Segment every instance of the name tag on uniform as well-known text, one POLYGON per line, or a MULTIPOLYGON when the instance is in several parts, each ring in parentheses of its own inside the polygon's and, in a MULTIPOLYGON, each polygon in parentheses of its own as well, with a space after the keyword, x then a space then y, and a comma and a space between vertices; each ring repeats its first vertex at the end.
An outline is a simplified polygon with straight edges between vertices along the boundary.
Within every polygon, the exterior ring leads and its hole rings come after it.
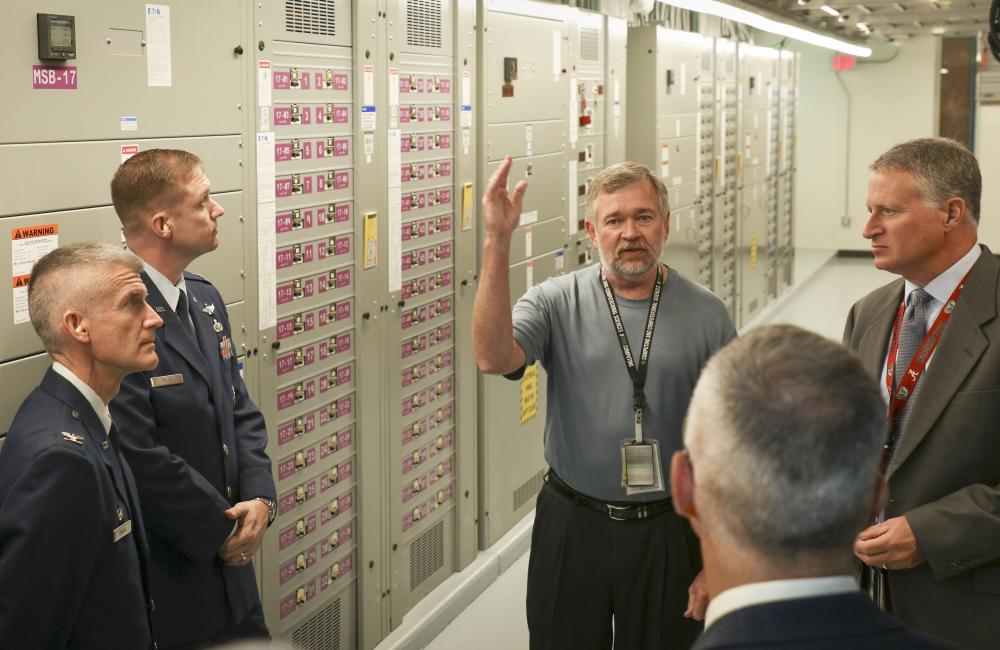
POLYGON ((182 384, 184 380, 183 375, 178 373, 176 374, 153 377, 150 380, 152 388, 157 388, 167 386, 182 384))
POLYGON ((129 535, 132 531, 132 524, 131 520, 128 520, 113 530, 113 542, 117 542, 129 535))

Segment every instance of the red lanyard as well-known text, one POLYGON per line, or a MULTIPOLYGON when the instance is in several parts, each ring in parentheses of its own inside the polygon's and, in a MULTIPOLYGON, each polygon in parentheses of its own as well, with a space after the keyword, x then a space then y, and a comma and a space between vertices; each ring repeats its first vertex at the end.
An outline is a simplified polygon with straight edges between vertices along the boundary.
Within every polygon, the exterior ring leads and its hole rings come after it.
POLYGON ((899 308, 893 331, 886 367, 885 381, 890 399, 887 417, 891 428, 895 428, 897 418, 912 395, 929 359, 940 341, 944 327, 953 312, 956 302, 964 287, 969 273, 967 273, 958 284, 919 346, 910 363, 894 394, 893 388, 896 359, 898 351, 899 337, 905 310, 905 297, 899 308))

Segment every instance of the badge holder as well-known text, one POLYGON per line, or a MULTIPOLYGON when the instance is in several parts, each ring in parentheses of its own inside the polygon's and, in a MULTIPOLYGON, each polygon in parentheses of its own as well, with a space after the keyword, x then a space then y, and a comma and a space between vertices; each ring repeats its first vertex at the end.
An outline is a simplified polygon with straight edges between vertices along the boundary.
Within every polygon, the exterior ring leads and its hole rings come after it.
POLYGON ((636 411, 636 432, 635 439, 626 439, 622 441, 621 450, 622 469, 621 484, 625 489, 627 496, 647 493, 664 491, 664 484, 659 445, 655 439, 643 439, 641 411, 636 411))

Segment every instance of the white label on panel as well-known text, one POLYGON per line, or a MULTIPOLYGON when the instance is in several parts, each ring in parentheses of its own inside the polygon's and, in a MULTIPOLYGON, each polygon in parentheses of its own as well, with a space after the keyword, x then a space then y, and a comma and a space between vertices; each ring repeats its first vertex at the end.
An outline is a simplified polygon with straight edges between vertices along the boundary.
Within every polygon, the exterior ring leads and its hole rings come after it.
POLYGON ((681 62, 680 67, 680 92, 681 96, 686 95, 686 62, 681 62))
POLYGON ((557 251, 555 254, 555 263, 554 261, 555 270, 563 270, 565 266, 565 251, 557 251))
POLYGON ((538 210, 532 210, 534 211, 525 212, 520 215, 519 220, 518 226, 522 226, 534 223, 538 221, 538 210))
POLYGON ((256 140, 257 195, 257 203, 267 203, 275 201, 275 141, 273 132, 257 133, 256 140))
POLYGON ((468 156, 471 140, 471 129, 468 127, 464 127, 462 130, 462 134, 463 154, 468 156))
POLYGON ((532 229, 530 226, 525 229, 525 257, 529 258, 533 255, 532 250, 532 229))
POLYGON ((138 131, 138 118, 135 116, 122 116, 120 119, 120 131, 138 131))
POLYGON ((461 102, 462 107, 469 107, 471 110, 471 71, 465 70, 462 75, 461 102))
POLYGON ((366 131, 363 138, 364 142, 364 151, 367 165, 371 163, 374 150, 374 132, 366 131))
POLYGON ((257 96, 258 98, 257 105, 263 107, 268 107, 272 105, 272 69, 270 60, 260 60, 257 64, 257 96))
POLYGON ((28 289, 32 267, 43 256, 58 247, 58 224, 47 224, 13 229, 11 233, 13 320, 14 324, 29 322, 28 301, 28 289))
MULTIPOLYGON (((139 152, 139 144, 125 144, 120 146, 121 158, 121 163, 126 162, 130 158, 139 152)), ((125 239, 122 239, 123 244, 125 239)))
POLYGON ((276 215, 275 202, 259 203, 257 207, 258 259, 258 275, 259 327, 261 330, 276 326, 276 231, 275 227, 276 215))
POLYGON ((365 65, 363 68, 363 105, 370 106, 374 105, 374 65, 365 65))
POLYGON ((389 116, 389 128, 398 128, 399 99, 399 69, 391 66, 388 71, 389 116))
POLYGON ((574 73, 570 75, 569 82, 568 114, 569 124, 569 143, 571 147, 575 146, 578 139, 579 123, 579 102, 577 98, 577 75, 574 73))
POLYGON ((270 107, 259 107, 259 131, 266 131, 270 129, 270 107))
POLYGON ((365 105, 361 107, 361 115, 360 124, 363 131, 374 131, 376 126, 376 109, 374 105, 365 105))
POLYGON ((578 223, 578 160, 569 160, 568 165, 567 220, 568 220, 568 231, 570 235, 576 234, 579 228, 578 223))
POLYGON ((560 30, 553 30, 552 35, 552 53, 553 67, 552 69, 554 80, 558 82, 561 71, 561 48, 562 38, 560 30))
POLYGON ((151 87, 170 87, 172 83, 170 23, 170 7, 166 5, 145 4, 146 21, 145 19, 146 32, 147 85, 151 87))
POLYGON ((472 117, 471 106, 467 107, 463 106, 460 111, 460 126, 466 129, 471 128, 472 124, 472 117))
POLYGON ((533 127, 530 123, 525 126, 525 134, 526 156, 533 156, 533 127))
POLYGON ((388 163, 388 182, 389 206, 388 219, 388 292, 400 291, 402 286, 402 233, 401 182, 401 129, 387 129, 388 163))
POLYGON ((660 174, 661 178, 666 179, 669 175, 669 163, 670 145, 668 144, 661 145, 660 160, 661 165, 660 174))
POLYGON ((528 261, 526 264, 526 287, 530 288, 534 285, 533 278, 533 261, 528 261))

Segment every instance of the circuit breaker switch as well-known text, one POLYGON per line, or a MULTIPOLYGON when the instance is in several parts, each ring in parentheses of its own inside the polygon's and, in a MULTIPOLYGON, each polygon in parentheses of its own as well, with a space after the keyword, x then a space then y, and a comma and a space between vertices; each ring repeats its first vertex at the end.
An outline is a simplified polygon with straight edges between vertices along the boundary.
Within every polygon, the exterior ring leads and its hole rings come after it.
POLYGON ((334 120, 334 105, 331 103, 326 103, 324 107, 324 111, 323 118, 324 123, 332 123, 334 120))
POLYGON ((299 243, 293 244, 292 251, 292 258, 293 264, 301 264, 305 258, 303 258, 302 245, 299 243))
POLYGON ((292 229, 295 230, 303 228, 304 223, 301 209, 294 209, 292 212, 292 229))
POLYGON ((333 516, 339 515, 339 498, 334 498, 329 505, 329 513, 333 516))
POLYGON ((305 423, 304 418, 300 416, 295 419, 294 424, 294 430, 296 436, 302 435, 305 431, 305 423))
POLYGON ((290 80, 290 87, 300 87, 300 80, 301 76, 298 68, 291 68, 289 72, 290 80))
POLYGON ((327 444, 329 451, 332 452, 337 451, 339 444, 339 440, 338 435, 335 433, 330 436, 327 444))
POLYGON ((293 103, 290 107, 291 114, 290 117, 290 123, 301 123, 301 108, 299 104, 293 103))
POLYGON ((331 580, 336 580, 340 575, 340 564, 335 562, 330 568, 329 573, 331 580))
POLYGON ((334 78, 334 74, 332 69, 326 69, 324 72, 324 88, 330 88, 333 86, 334 78))
POLYGON ((306 466, 306 462, 305 453, 301 450, 296 452, 294 460, 295 465, 296 469, 301 469, 306 466))
POLYGON ((329 537, 329 543, 332 548, 336 548, 339 544, 339 531, 333 531, 329 537))
POLYGON ((329 471, 328 476, 330 483, 335 484, 339 481, 339 471, 338 467, 334 466, 329 471))
POLYGON ((295 385, 294 392, 294 398, 296 402, 304 401, 305 397, 304 386, 301 382, 295 385))
POLYGON ((335 149, 335 141, 333 137, 327 137, 325 140, 325 145, 324 147, 326 156, 333 156, 335 149))
POLYGON ((303 503, 306 499, 306 491, 304 485, 300 485, 296 487, 295 495, 295 499, 296 503, 303 503))
POLYGON ((303 288, 303 284, 301 279, 293 279, 293 286, 292 291, 294 299, 302 298, 304 294, 303 288))
POLYGON ((302 157, 302 147, 300 139, 292 139, 291 144, 291 157, 294 159, 298 159, 302 157))
POLYGON ((303 188, 301 174, 292 174, 292 194, 302 194, 303 188))
POLYGON ((333 188, 335 184, 335 173, 332 169, 326 172, 326 178, 325 183, 328 190, 333 188))

